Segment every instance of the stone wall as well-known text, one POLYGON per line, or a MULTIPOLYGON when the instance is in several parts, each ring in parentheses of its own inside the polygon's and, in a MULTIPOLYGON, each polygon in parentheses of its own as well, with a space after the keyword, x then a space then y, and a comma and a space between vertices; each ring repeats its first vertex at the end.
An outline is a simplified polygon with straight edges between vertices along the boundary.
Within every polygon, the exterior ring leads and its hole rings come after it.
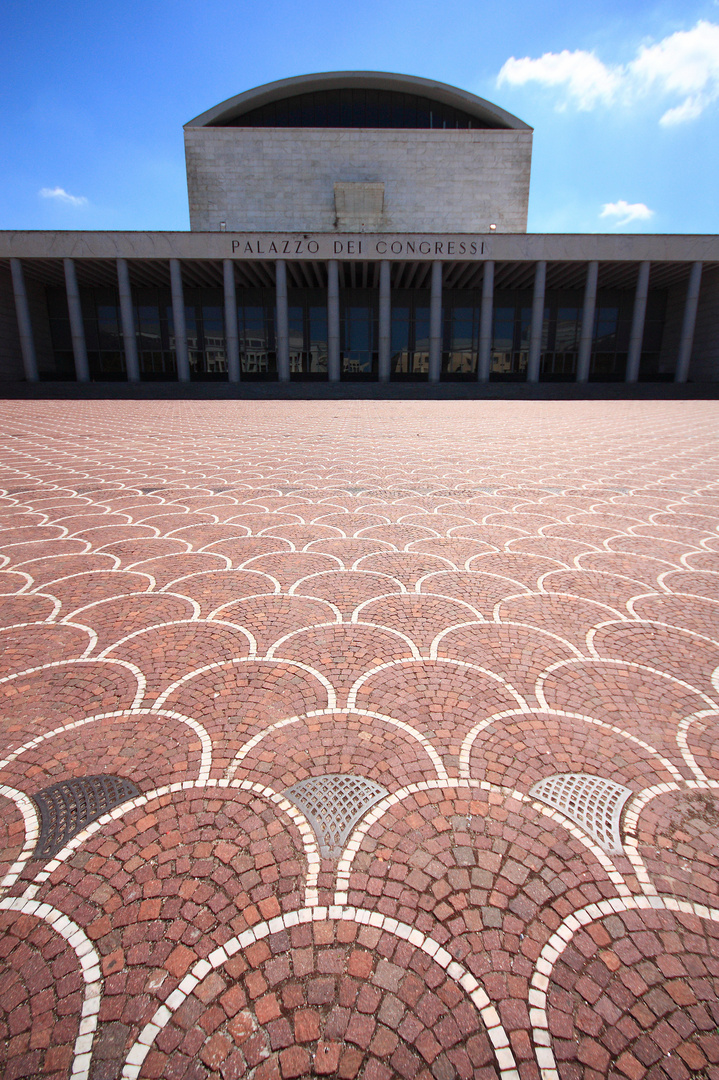
POLYGON ((191 230, 218 231, 223 220, 228 231, 330 231, 336 228, 334 183, 344 181, 384 184, 384 210, 380 232, 487 232, 490 224, 496 222, 499 232, 526 232, 531 156, 532 132, 523 130, 417 130, 217 128, 186 128, 185 137, 191 230))

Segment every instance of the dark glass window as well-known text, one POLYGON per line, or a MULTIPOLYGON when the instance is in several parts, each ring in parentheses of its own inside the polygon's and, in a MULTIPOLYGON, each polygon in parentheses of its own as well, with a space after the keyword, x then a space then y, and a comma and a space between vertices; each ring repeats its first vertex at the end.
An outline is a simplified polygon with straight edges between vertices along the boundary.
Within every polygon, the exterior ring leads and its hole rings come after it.
POLYGON ((590 370, 590 379, 597 381, 617 381, 624 379, 634 300, 634 290, 603 290, 599 289, 597 298, 590 370))
POLYGON ((395 290, 392 294, 391 319, 391 370, 392 378, 419 377, 426 379, 428 374, 429 342, 430 293, 425 290, 395 290))
POLYGON ((267 127, 336 127, 359 128, 438 128, 442 129, 499 128, 503 126, 480 119, 450 105, 419 95, 399 91, 356 88, 344 88, 305 93, 275 101, 251 110, 237 117, 211 126, 267 127))
POLYGON ((492 348, 490 370, 492 379, 512 379, 523 378, 526 371, 531 320, 532 293, 527 291, 499 290, 495 292, 492 348))
MULTIPOLYGON (((84 288, 79 291, 90 375, 93 380, 104 381, 126 378, 124 349, 120 327, 119 301, 115 290, 106 288, 84 288)), ((65 290, 49 288, 46 293, 55 371, 41 372, 43 377, 74 378, 74 359, 69 314, 65 290)))
POLYGON ((477 373, 481 294, 469 291, 447 291, 444 296, 444 332, 442 370, 444 376, 451 379, 462 379, 477 373))
POLYGON ((276 377, 276 355, 274 313, 275 289, 238 289, 237 295, 238 307, 238 331, 242 376, 251 379, 268 379, 276 377))
POLYGON ((47 288, 45 292, 50 334, 51 352, 43 349, 38 350, 38 362, 40 378, 51 380, 75 380, 74 359, 67 301, 65 290, 61 288, 47 288))
POLYGON ((176 379, 176 360, 173 316, 170 290, 166 288, 145 288, 135 290, 133 294, 140 374, 143 381, 172 380, 176 379))
POLYGON ((290 372, 296 378, 309 377, 327 378, 328 349, 326 291, 319 289, 288 289, 290 372))
MULTIPOLYGON (((499 290, 495 295, 491 372, 494 379, 509 379, 524 378, 527 366, 531 333, 532 293, 528 291, 499 290)), ((582 293, 549 290, 546 296, 542 322, 540 372, 542 378, 570 379, 574 377, 581 326, 582 293)))
POLYGON ((547 380, 570 380, 575 378, 581 327, 583 300, 583 291, 548 291, 544 313, 541 347, 540 370, 540 378, 547 380))
POLYGON ((222 381, 227 379, 227 358, 225 338, 223 309, 224 303, 222 291, 218 289, 200 288, 195 289, 184 288, 186 332, 191 378, 200 381, 222 381))
POLYGON ((344 378, 377 376, 377 343, 378 291, 371 289, 346 289, 341 291, 340 301, 341 321, 341 343, 342 373, 344 378))

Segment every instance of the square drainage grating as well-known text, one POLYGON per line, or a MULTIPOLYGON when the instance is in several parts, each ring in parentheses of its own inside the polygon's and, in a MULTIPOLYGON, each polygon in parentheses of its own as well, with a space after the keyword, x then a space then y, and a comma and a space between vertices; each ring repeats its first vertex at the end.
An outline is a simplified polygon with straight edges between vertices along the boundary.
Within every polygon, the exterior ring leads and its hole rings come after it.
POLYGON ((353 828, 369 809, 388 795, 387 789, 369 779, 349 774, 329 774, 304 780, 287 789, 284 794, 307 818, 314 830, 323 856, 338 859, 353 828))

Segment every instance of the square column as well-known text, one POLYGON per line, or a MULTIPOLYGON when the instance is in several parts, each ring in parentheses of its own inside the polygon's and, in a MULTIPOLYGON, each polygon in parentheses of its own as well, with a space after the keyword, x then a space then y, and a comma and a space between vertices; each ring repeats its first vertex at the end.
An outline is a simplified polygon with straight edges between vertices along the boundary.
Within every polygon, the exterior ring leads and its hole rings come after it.
POLYGON ((71 258, 64 258, 63 262, 65 275, 67 299, 76 375, 77 382, 89 382, 90 378, 83 319, 80 298, 75 269, 74 262, 71 258))
POLYGON ((11 258, 10 262, 18 327, 19 332, 25 379, 29 382, 35 382, 39 379, 36 355, 23 269, 21 261, 17 258, 11 258))
POLYGON ((632 383, 638 381, 641 356, 648 290, 651 263, 643 260, 640 264, 635 295, 631 330, 625 378, 626 383, 632 383))
POLYGON ((378 344, 378 378, 380 383, 389 383, 391 376, 391 276, 389 260, 381 260, 380 265, 379 292, 378 344))
POLYGON ((327 264, 328 278, 327 308, 328 330, 328 381, 333 382, 339 382, 341 377, 340 352, 340 317, 339 294, 339 265, 338 260, 329 260, 327 264))
POLYGON ((539 381, 539 373, 541 353, 541 344, 543 324, 546 282, 546 261, 537 261, 535 268, 535 272, 528 361, 527 374, 527 382, 535 383, 539 381))
POLYGON ((478 362, 477 377, 479 382, 488 382, 490 377, 493 322, 493 305, 495 264, 493 260, 484 262, 480 321, 478 362))
POLYGON ((275 264, 276 274, 276 335, 277 367, 278 381, 283 382, 290 382, 289 332, 287 283, 286 268, 286 260, 278 259, 275 264))
POLYGON ((590 261, 587 266, 587 274, 585 286, 579 350, 576 375, 576 382, 588 382, 591 360, 591 350, 593 341, 598 275, 598 261, 590 261))
POLYGON ((675 382, 686 382, 688 374, 693 342, 702 271, 702 263, 698 261, 693 263, 687 287, 682 328, 675 375, 675 382))
POLYGON ((128 266, 126 259, 117 257, 117 270, 121 320, 127 379, 131 382, 140 382, 140 376, 138 352, 128 266))
POLYGON ((177 372, 178 382, 190 382, 190 370, 186 331, 183 284, 182 280, 180 259, 170 259, 171 288, 177 372))
POLYGON ((233 383, 239 382, 241 377, 240 368, 239 341, 234 266, 233 259, 223 259, 224 309, 225 338, 228 364, 228 382, 233 383))
POLYGON ((437 260, 432 262, 431 280, 429 344, 429 365, 428 382, 433 383, 439 383, 441 375, 442 347, 442 286, 443 264, 437 260))

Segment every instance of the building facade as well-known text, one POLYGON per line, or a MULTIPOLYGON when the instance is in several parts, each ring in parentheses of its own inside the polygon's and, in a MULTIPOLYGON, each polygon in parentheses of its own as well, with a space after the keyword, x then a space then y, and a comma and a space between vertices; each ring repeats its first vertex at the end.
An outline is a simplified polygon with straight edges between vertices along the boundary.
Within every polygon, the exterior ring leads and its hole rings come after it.
POLYGON ((0 379, 90 381, 300 380, 351 381, 716 381, 719 377, 719 237, 708 235, 571 235, 526 233, 532 133, 526 124, 488 102, 444 84, 400 75, 350 72, 298 77, 248 91, 202 114, 185 127, 191 232, 0 232, 0 379))

